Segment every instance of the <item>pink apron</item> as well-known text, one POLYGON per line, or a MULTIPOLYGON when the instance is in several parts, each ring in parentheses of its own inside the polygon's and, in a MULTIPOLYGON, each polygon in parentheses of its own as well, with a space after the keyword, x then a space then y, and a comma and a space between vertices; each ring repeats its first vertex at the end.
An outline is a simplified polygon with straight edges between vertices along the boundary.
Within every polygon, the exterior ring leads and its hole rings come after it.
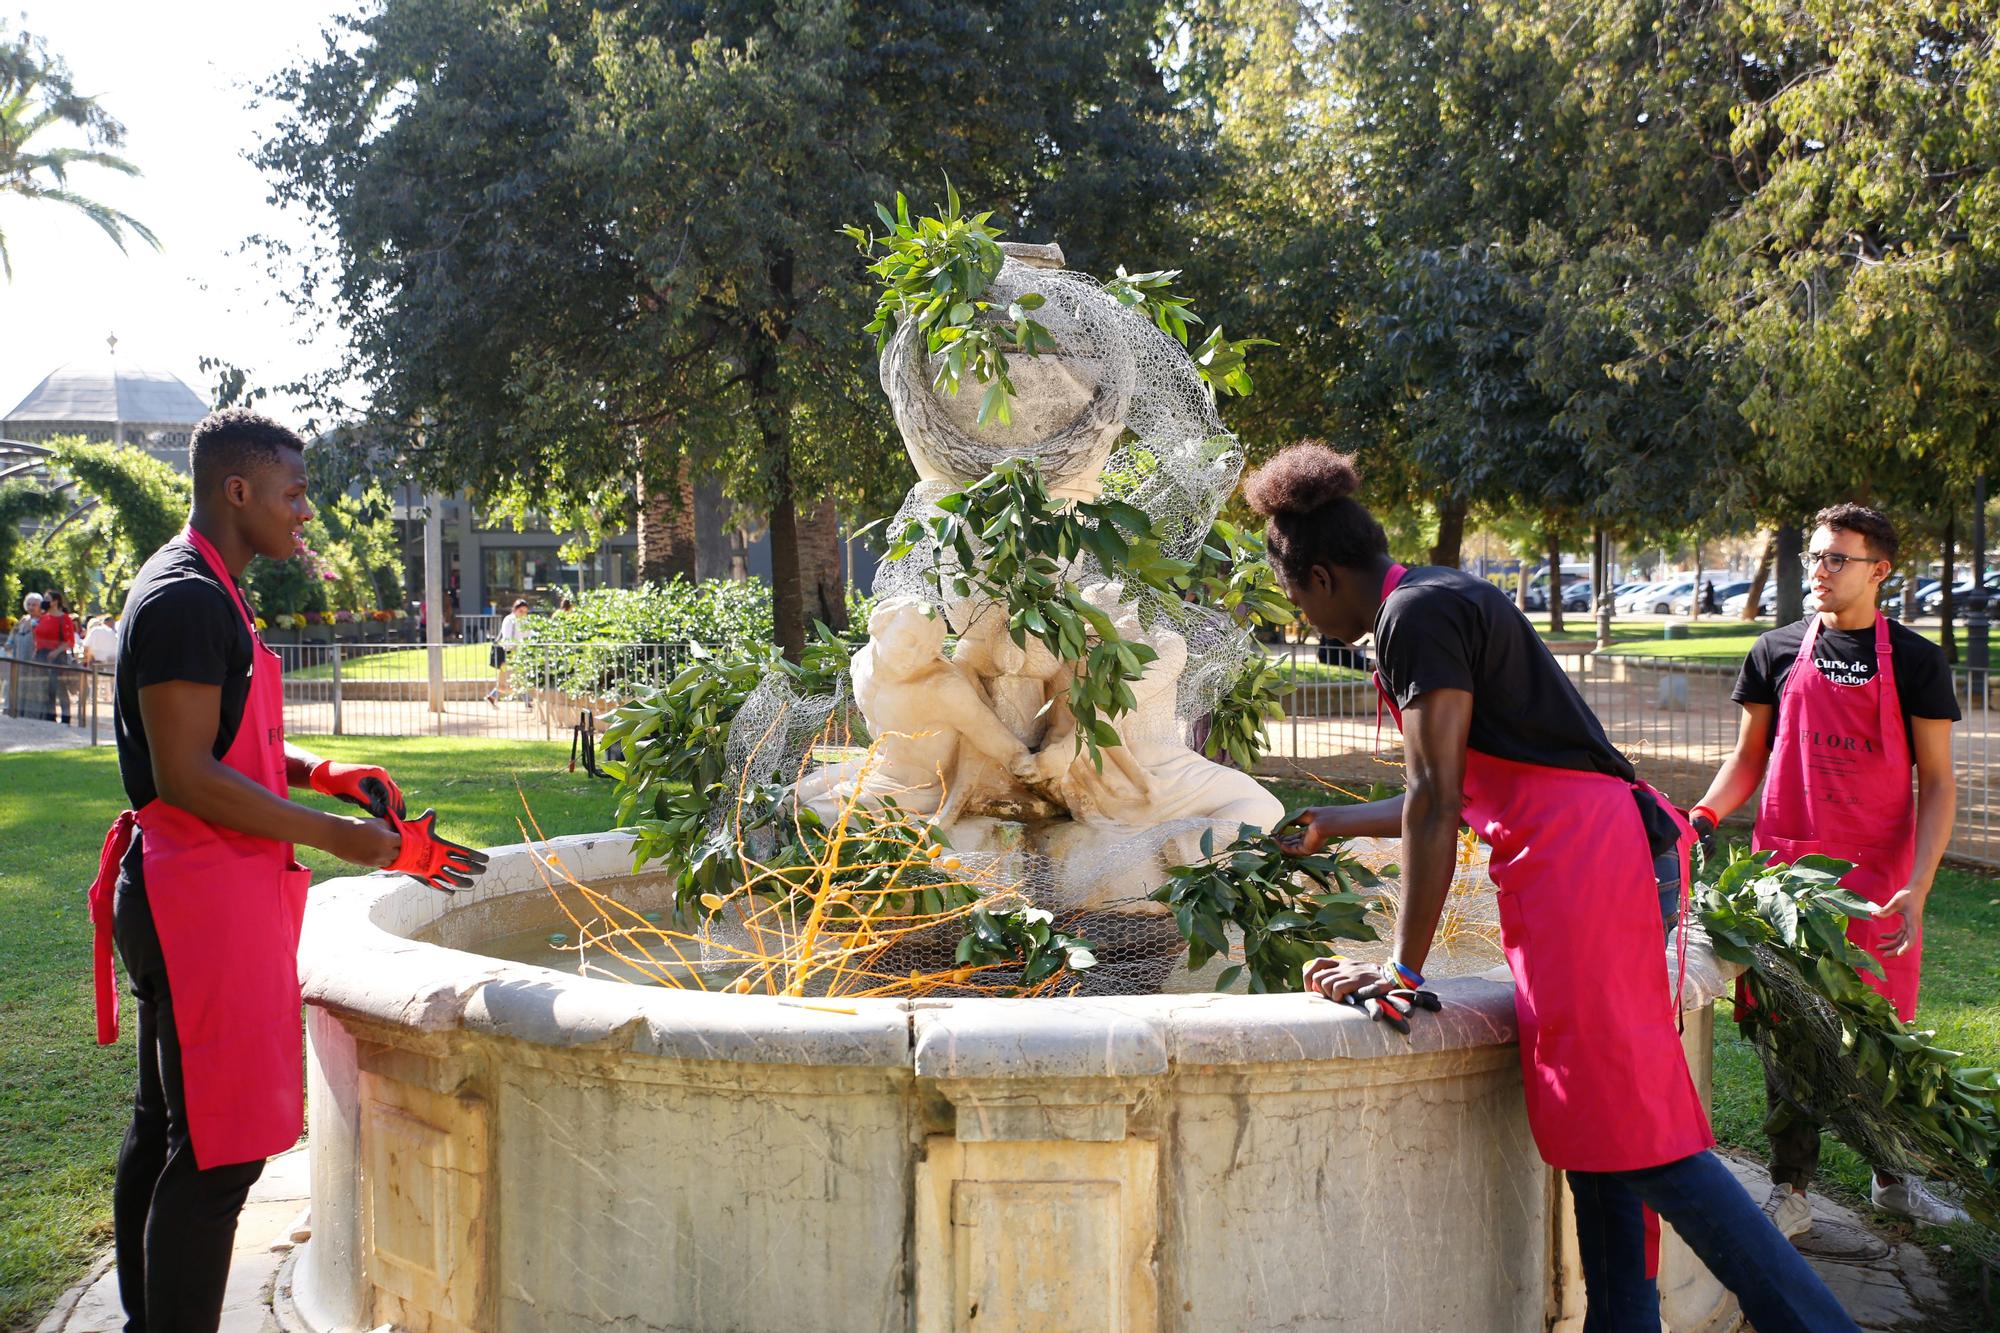
MULTIPOLYGON (((1543 1160, 1559 1169, 1603 1172, 1655 1167, 1708 1149, 1715 1141, 1685 1061, 1665 962, 1653 858, 1633 790, 1651 788, 1610 775, 1519 763, 1468 749, 1462 809, 1465 820, 1492 851, 1489 875, 1496 884, 1503 943, 1515 986, 1519 1047, 1530 1127, 1543 1160)), ((1682 827, 1683 859, 1693 833, 1669 803, 1660 801, 1682 827)), ((1384 583, 1385 598, 1407 571, 1397 564, 1384 583)), ((1400 730, 1402 710, 1382 691, 1400 730)))
MULTIPOLYGON (((190 1139, 200 1169, 267 1158, 296 1143, 303 1125, 301 996, 295 960, 310 876, 293 858, 293 846, 211 824, 158 799, 121 816, 107 836, 97 880, 90 889, 99 1042, 117 1040, 117 997, 109 966, 112 901, 118 865, 136 823, 143 832, 143 869, 146 892, 166 965, 180 1040, 190 1139)), ((242 723, 222 762, 282 797, 287 795, 280 660, 255 634, 254 621, 215 547, 191 527, 183 532, 227 589, 253 635, 253 670, 242 723)))
MULTIPOLYGON (((1822 622, 1813 616, 1779 702, 1774 745, 1755 824, 1753 846, 1786 863, 1814 852, 1855 863, 1841 883, 1872 903, 1882 905, 1908 884, 1915 860, 1915 804, 1912 791, 1911 756, 1894 676, 1888 620, 1878 612, 1875 624, 1876 675, 1865 685, 1843 686, 1828 680, 1816 666, 1814 651, 1822 622)), ((1921 974, 1922 934, 1919 926, 1912 947, 1900 956, 1886 957, 1878 941, 1896 923, 1855 918, 1848 923, 1847 937, 1878 960, 1884 976, 1860 973, 1908 1021, 1914 1018, 1921 974)))

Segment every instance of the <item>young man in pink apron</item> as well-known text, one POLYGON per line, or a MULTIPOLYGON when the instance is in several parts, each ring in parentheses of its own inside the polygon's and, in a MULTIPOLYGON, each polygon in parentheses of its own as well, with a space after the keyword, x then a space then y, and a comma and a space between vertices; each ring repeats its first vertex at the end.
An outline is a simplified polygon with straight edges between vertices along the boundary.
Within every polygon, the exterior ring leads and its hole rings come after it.
POLYGON ((1676 811, 1636 777, 1535 632, 1498 588, 1456 570, 1392 564, 1381 525, 1352 497, 1359 480, 1351 459, 1315 442, 1284 450, 1243 485, 1250 506, 1266 517, 1270 560, 1289 596, 1319 632, 1349 645, 1372 633, 1384 697, 1404 735, 1408 784, 1404 795, 1371 804, 1306 810, 1287 822, 1286 847, 1305 854, 1345 836, 1402 834, 1403 897, 1389 959, 1375 964, 1321 958, 1306 967, 1305 988, 1332 999, 1418 985, 1456 863, 1461 821, 1491 846, 1505 951, 1514 977, 1528 1122, 1544 1160, 1567 1172, 1576 1203, 1579 1249, 1587 1290, 1586 1330, 1658 1330, 1660 1314, 1649 1209, 1667 1220, 1739 1301, 1760 1333, 1853 1329, 1852 1320, 1709 1149, 1714 1140, 1681 1051, 1668 969, 1655 855, 1687 848, 1693 835, 1676 811))
POLYGON ((111 966, 113 937, 137 999, 139 1078, 132 1121, 120 1153, 113 1192, 120 1293, 131 1330, 211 1330, 217 1327, 238 1213, 267 1156, 291 1146, 302 1128, 302 1045, 296 952, 309 875, 292 857, 294 843, 316 846, 356 865, 429 871, 440 888, 460 882, 475 863, 434 839, 427 819, 403 823, 401 794, 383 769, 321 761, 284 741, 279 659, 260 642, 239 582, 252 557, 290 558, 309 516, 302 442, 291 431, 249 412, 214 413, 196 427, 190 447, 195 499, 189 527, 150 558, 132 585, 121 624, 115 720, 121 775, 133 808, 113 824, 91 892, 99 1041, 117 1040, 117 1006, 111 966), (334 816, 288 800, 289 787, 306 787, 376 808, 382 819, 334 816))
MULTIPOLYGON (((1883 976, 1861 973, 1907 1022, 1915 1015, 1921 970, 1924 907, 1953 826, 1956 793, 1950 730, 1960 713, 1948 665, 1941 648, 1880 613, 1877 597, 1899 551, 1895 529, 1881 513, 1845 503, 1816 514, 1805 563, 1818 598, 1816 613, 1760 636, 1739 675, 1732 696, 1743 708, 1737 746, 1691 814, 1703 837, 1762 786, 1752 844, 1786 862, 1815 852, 1855 863, 1843 884, 1878 906, 1874 919, 1850 921, 1848 936, 1878 960, 1883 976)), ((1785 1103, 1779 1088, 1770 1082, 1773 1188, 1764 1208, 1788 1237, 1812 1226, 1806 1192, 1816 1174, 1821 1138, 1820 1124, 1785 1103)), ((1923 1185, 1877 1170, 1871 1196, 1883 1209, 1931 1224, 1964 1219, 1965 1214, 1923 1185)))

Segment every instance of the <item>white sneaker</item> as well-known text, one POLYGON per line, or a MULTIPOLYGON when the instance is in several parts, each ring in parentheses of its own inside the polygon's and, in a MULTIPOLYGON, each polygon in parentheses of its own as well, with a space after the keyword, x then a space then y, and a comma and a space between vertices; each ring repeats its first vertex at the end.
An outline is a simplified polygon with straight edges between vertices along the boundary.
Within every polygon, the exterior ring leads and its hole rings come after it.
POLYGON ((1871 1202, 1884 1211, 1931 1225, 1945 1225, 1969 1221, 1969 1216, 1963 1209, 1937 1196, 1920 1180, 1905 1177, 1886 1185, 1878 1178, 1871 1183, 1871 1202))
POLYGON ((1783 1183, 1775 1183, 1762 1206, 1762 1211, 1788 1241, 1810 1230, 1813 1224, 1811 1210, 1806 1193, 1783 1183))

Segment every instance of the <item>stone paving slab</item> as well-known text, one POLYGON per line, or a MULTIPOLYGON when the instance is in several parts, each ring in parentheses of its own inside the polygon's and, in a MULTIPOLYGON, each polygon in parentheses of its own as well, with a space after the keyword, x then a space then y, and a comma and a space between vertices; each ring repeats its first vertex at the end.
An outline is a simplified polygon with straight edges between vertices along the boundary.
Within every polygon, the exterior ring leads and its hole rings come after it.
MULTIPOLYGON (((1926 1327, 1934 1314, 1943 1312, 1949 1294, 1919 1247, 1906 1243, 1876 1247, 1888 1251, 1885 1256, 1850 1259, 1826 1257, 1812 1253, 1811 1231, 1799 1239, 1809 1263, 1865 1333, 1901 1333, 1926 1327)), ((1855 1229, 1873 1236, 1874 1230, 1862 1215, 1815 1192, 1809 1195, 1815 1230, 1834 1227, 1855 1229)), ((1723 1161, 1759 1203, 1767 1197, 1771 1184, 1766 1168, 1756 1162, 1724 1155, 1723 1161)))
MULTIPOLYGON (((272 1313, 273 1289, 278 1270, 293 1245, 292 1232, 309 1200, 307 1155, 302 1144, 268 1162, 240 1217, 220 1325, 221 1333, 279 1333, 280 1326, 272 1313)), ((118 1333, 126 1324, 109 1253, 100 1260, 84 1283, 67 1294, 38 1326, 37 1333, 118 1333)))

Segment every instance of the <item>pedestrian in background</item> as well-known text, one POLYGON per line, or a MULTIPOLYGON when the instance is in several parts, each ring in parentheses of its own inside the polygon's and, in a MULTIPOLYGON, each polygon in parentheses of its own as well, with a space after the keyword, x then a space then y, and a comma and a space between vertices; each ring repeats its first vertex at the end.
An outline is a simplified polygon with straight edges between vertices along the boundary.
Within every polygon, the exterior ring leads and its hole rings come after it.
POLYGON ((43 594, 43 611, 34 628, 35 660, 51 667, 46 673, 46 691, 41 717, 68 725, 72 717, 69 673, 61 669, 73 663, 78 631, 59 592, 52 589, 43 594))
POLYGON ((525 599, 517 599, 499 627, 490 650, 490 663, 497 673, 496 686, 488 691, 485 701, 497 708, 498 699, 504 695, 511 697, 508 661, 510 655, 526 642, 529 605, 525 599))
POLYGON ((43 604, 42 594, 30 591, 23 599, 23 614, 13 627, 6 640, 4 652, 7 659, 6 678, 7 682, 6 711, 9 716, 20 717, 26 715, 27 706, 22 695, 36 674, 25 665, 34 659, 34 629, 43 604))

